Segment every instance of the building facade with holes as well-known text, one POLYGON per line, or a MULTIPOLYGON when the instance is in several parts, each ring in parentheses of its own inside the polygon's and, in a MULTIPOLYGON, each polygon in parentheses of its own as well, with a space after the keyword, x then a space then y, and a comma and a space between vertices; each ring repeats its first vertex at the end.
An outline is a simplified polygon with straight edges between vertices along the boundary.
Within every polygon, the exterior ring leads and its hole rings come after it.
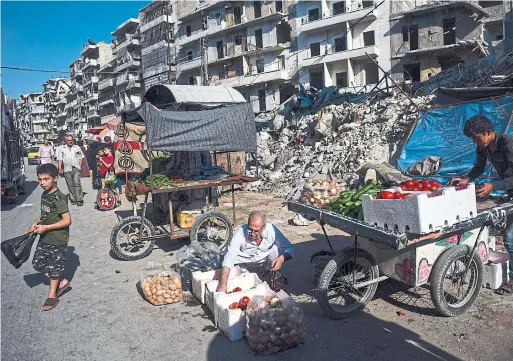
POLYGON ((408 83, 425 81, 443 70, 461 63, 473 61, 491 55, 500 56, 504 54, 504 20, 506 8, 502 1, 473 1, 457 2, 443 1, 439 2, 413 1, 395 1, 390 4, 391 11, 390 16, 391 66, 391 75, 394 80, 408 83))
POLYGON ((330 86, 338 86, 340 92, 350 92, 369 91, 377 85, 383 76, 383 72, 378 67, 377 63, 387 72, 390 68, 389 11, 389 0, 382 1, 330 1, 329 0, 297 2, 296 19, 298 31, 298 61, 300 69, 299 80, 317 89, 330 86))
POLYGON ((179 24, 176 41, 179 47, 177 66, 177 84, 202 85, 221 85, 235 88, 251 103, 256 113, 273 110, 294 93, 294 87, 291 82, 297 71, 297 60, 293 52, 295 43, 293 38, 295 22, 289 22, 289 16, 295 1, 213 1, 196 3, 182 0, 178 5, 178 16, 179 24))
POLYGON ((176 13, 177 1, 154 1, 140 10, 139 15, 140 26, 138 30, 140 34, 141 44, 141 54, 142 80, 145 90, 156 84, 174 84, 176 77, 175 58, 176 60, 175 34, 177 27, 177 17, 176 13))

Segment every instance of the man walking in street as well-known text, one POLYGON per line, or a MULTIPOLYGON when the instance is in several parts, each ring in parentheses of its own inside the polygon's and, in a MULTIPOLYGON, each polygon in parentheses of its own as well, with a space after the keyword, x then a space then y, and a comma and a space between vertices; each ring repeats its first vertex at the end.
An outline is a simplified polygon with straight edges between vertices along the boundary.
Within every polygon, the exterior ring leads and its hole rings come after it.
POLYGON ((53 162, 54 157, 54 153, 52 145, 50 145, 48 140, 44 138, 44 144, 40 146, 39 150, 38 159, 38 165, 49 164, 53 162))
POLYGON ((81 162, 84 155, 79 146, 73 144, 73 137, 69 134, 66 138, 66 146, 59 148, 57 156, 59 174, 63 173, 69 190, 69 197, 71 204, 76 204, 79 206, 83 206, 83 194, 80 177, 81 171, 81 162))

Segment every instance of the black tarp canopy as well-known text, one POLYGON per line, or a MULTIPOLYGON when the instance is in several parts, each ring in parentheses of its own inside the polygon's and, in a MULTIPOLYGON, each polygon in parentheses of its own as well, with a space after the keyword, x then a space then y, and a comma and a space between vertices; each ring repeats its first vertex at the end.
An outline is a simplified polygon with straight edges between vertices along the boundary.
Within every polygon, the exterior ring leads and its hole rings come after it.
POLYGON ((251 104, 237 104, 208 110, 196 111, 180 111, 160 110, 148 102, 144 102, 141 106, 136 109, 122 113, 122 122, 144 122, 146 126, 146 142, 150 151, 206 151, 229 152, 241 151, 252 152, 257 151, 255 120, 251 104))

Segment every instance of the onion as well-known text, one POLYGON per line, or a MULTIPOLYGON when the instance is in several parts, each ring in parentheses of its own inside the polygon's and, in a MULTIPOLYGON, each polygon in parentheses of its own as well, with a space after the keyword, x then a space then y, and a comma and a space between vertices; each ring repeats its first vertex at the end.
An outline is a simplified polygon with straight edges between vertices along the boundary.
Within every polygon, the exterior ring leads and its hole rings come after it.
POLYGON ((336 196, 338 192, 339 191, 335 188, 331 188, 329 191, 330 195, 332 196, 336 196))

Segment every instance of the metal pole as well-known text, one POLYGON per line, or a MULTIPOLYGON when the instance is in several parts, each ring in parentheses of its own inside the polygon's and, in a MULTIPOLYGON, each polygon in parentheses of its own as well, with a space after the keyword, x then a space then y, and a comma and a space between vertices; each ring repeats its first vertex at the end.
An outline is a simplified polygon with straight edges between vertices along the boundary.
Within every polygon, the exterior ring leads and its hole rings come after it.
POLYGON ((407 93, 400 87, 398 85, 391 77, 389 77, 389 73, 384 70, 376 61, 369 56, 367 52, 365 54, 380 70, 384 72, 385 76, 389 78, 392 83, 400 90, 415 107, 416 109, 420 111, 419 107, 415 104, 407 93))
POLYGON ((325 223, 321 221, 320 224, 327 241, 330 248, 332 254, 334 255, 335 253, 332 246, 329 238, 325 229, 324 225, 325 223))

